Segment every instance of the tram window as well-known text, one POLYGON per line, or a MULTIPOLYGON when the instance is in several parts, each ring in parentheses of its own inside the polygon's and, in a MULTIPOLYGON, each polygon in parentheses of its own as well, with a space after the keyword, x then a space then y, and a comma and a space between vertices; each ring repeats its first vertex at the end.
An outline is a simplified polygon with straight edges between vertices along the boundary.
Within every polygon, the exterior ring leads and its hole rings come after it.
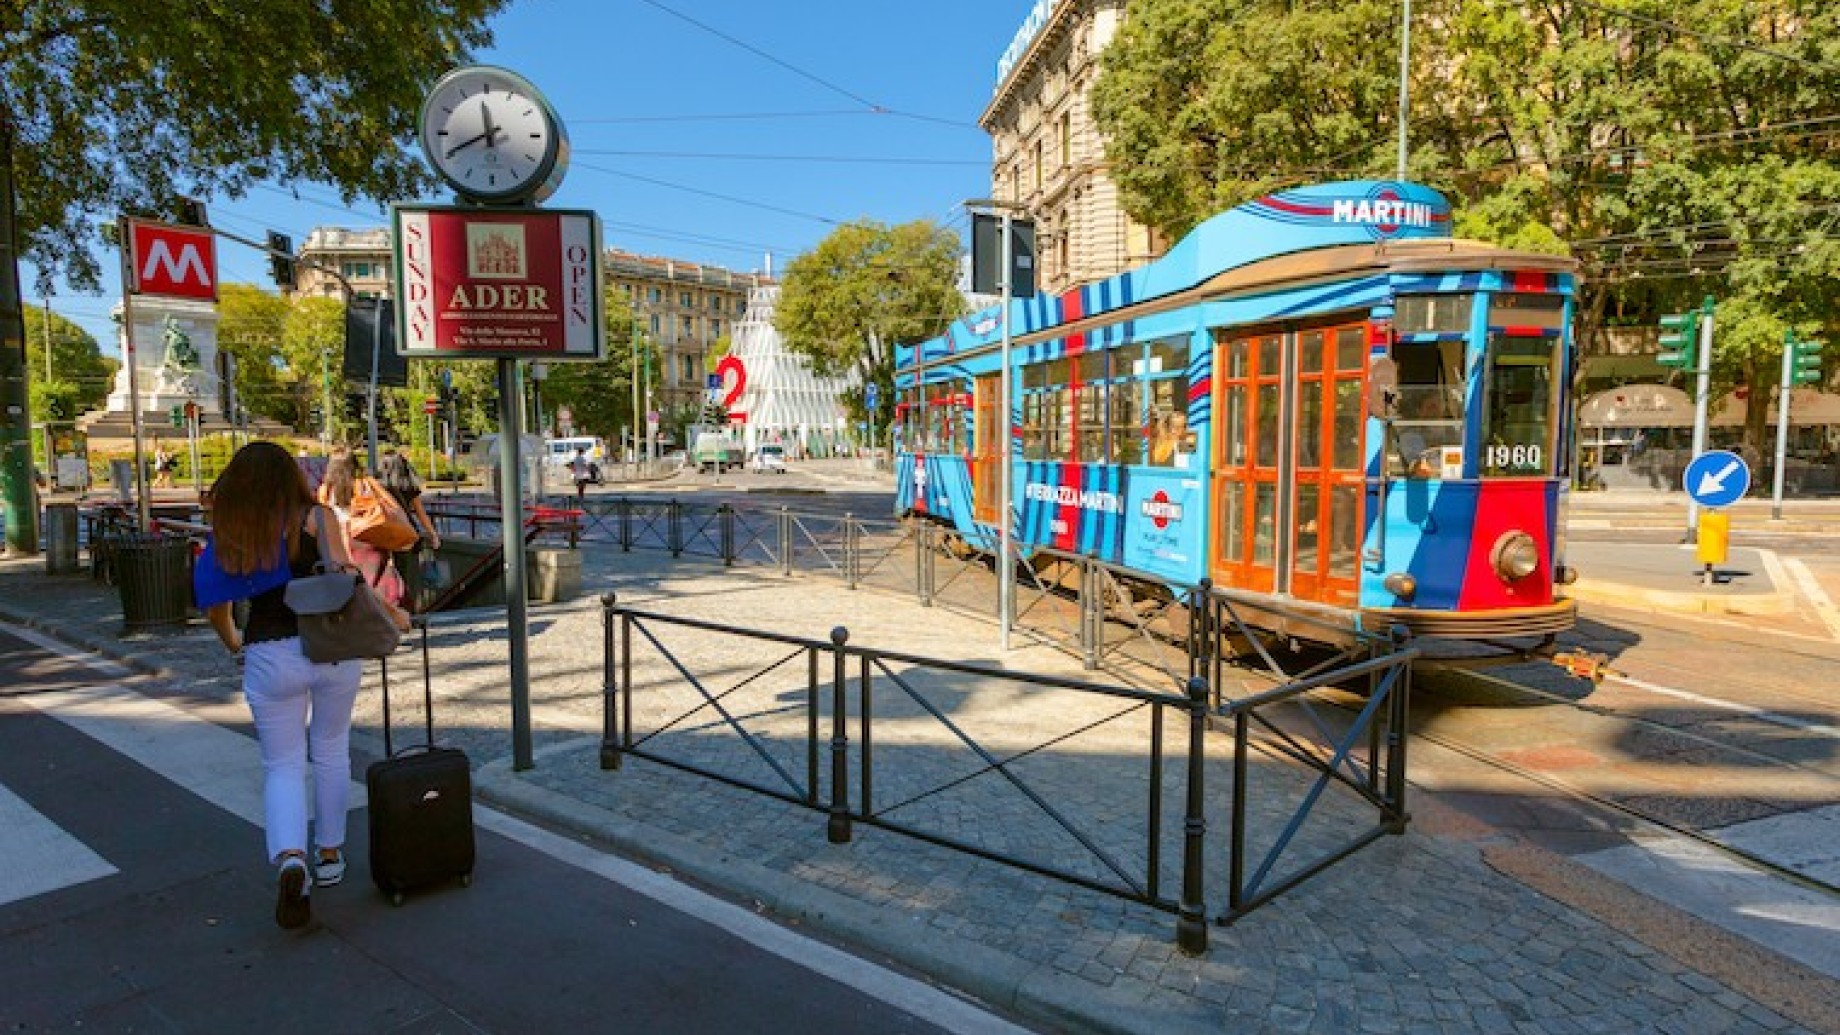
POLYGON ((1402 296, 1395 300, 1394 325, 1396 332, 1403 335, 1425 333, 1463 333, 1469 331, 1473 297, 1469 294, 1402 296))
POLYGON ((1070 391, 1063 386, 1044 391, 1045 408, 1044 413, 1044 459, 1059 461, 1067 459, 1072 442, 1074 409, 1070 391))
POLYGON ((1269 482, 1255 483, 1254 497, 1253 564, 1263 566, 1269 566, 1275 563, 1276 526, 1276 485, 1269 482))
POLYGON ((1549 476, 1555 471, 1552 437, 1553 386, 1557 377, 1558 339, 1491 335, 1488 345, 1480 458, 1483 477, 1549 476))
POLYGON ((1229 385, 1223 392, 1223 411, 1221 416, 1222 438, 1222 463, 1228 467, 1243 467, 1247 459, 1247 439, 1245 423, 1246 399, 1246 387, 1242 385, 1229 385))
POLYGON ((1354 578, 1356 574, 1356 522, 1358 514, 1357 488, 1353 486, 1335 486, 1330 489, 1330 553, 1329 576, 1333 578, 1354 578))
POLYGON ((1140 386, 1132 381, 1115 381, 1110 392, 1113 461, 1120 464, 1135 465, 1144 463, 1145 443, 1141 419, 1142 403, 1140 386))
POLYGON ((1026 460, 1041 460, 1046 458, 1044 431, 1046 420, 1044 411, 1046 399, 1044 392, 1034 391, 1023 396, 1021 409, 1022 421, 1021 436, 1022 458, 1026 460))
POLYGON ((1106 384, 1099 382, 1080 386, 1070 390, 1075 397, 1077 426, 1076 459, 1083 463, 1106 463, 1106 384))
POLYGON ((1332 444, 1333 456, 1333 467, 1343 470, 1358 470, 1361 466, 1360 410, 1362 403, 1362 386, 1359 380, 1343 378, 1335 380, 1335 438, 1332 444))
POLYGON ((1440 474, 1445 447, 1461 446, 1463 439, 1464 397, 1463 341, 1403 342, 1394 346, 1393 355, 1398 373, 1397 415, 1393 423, 1398 449, 1388 451, 1389 474, 1428 478, 1440 474))
POLYGON ((1321 466, 1323 454, 1322 443, 1322 414, 1323 384, 1319 379, 1299 382, 1297 440, 1297 465, 1304 468, 1316 468, 1321 466))
POLYGON ((1276 466, 1279 441, 1278 430, 1280 387, 1276 384, 1260 384, 1257 389, 1256 402, 1256 417, 1257 425, 1255 466, 1269 468, 1276 466))
POLYGON ((1336 333, 1335 344, 1335 368, 1342 373, 1359 372, 1366 364, 1367 343, 1365 326, 1341 327, 1336 333))
POLYGON ((1532 327, 1555 331, 1563 327, 1565 296, 1553 294, 1499 294, 1491 297, 1489 323, 1490 327, 1503 327, 1507 326, 1532 327))
POLYGON ((1307 331, 1299 335, 1300 357, 1300 374, 1317 374, 1324 370, 1324 334, 1320 331, 1307 331))

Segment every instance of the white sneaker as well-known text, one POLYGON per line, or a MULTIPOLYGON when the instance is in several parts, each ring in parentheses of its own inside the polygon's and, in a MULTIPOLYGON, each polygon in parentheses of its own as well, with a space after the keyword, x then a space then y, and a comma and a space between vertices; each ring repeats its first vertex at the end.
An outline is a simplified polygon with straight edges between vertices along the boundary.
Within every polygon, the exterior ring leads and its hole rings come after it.
POLYGON ((342 849, 334 849, 335 857, 329 861, 323 854, 315 856, 314 869, 315 884, 322 887, 328 887, 340 884, 345 876, 346 864, 342 849))
POLYGON ((290 855, 283 859, 279 867, 277 881, 277 899, 275 917, 279 926, 288 929, 304 927, 311 919, 309 876, 305 859, 290 855))

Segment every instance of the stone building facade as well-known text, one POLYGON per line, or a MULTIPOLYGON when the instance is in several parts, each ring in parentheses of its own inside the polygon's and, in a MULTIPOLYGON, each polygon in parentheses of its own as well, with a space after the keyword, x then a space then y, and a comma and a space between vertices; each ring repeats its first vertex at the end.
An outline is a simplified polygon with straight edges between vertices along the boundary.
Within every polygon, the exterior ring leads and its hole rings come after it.
POLYGON ((978 121, 993 139, 992 198, 1015 204, 1036 223, 1038 288, 1050 294, 1139 266, 1161 255, 1169 242, 1124 214, 1108 172, 1103 139, 1092 117, 1091 92, 1099 73, 1099 56, 1114 37, 1125 16, 1126 0, 1039 0, 997 64, 994 96, 978 121))
MULTIPOLYGON (((314 261, 338 269, 359 297, 391 297, 392 253, 390 234, 388 229, 351 229, 336 227, 315 227, 296 252, 298 259, 314 261)), ((324 269, 302 263, 296 266, 295 281, 291 294, 299 296, 341 298, 344 294, 339 280, 324 269)))
MULTIPOLYGON (((604 252, 602 271, 605 285, 625 296, 639 324, 640 337, 653 343, 661 368, 653 371, 654 394, 649 408, 664 415, 661 423, 667 428, 687 421, 686 413, 700 408, 706 395, 707 354, 716 340, 733 335, 748 307, 749 293, 773 282, 767 276, 667 258, 648 256, 612 249, 604 252)), ((613 340, 627 339, 618 329, 608 328, 613 340)))

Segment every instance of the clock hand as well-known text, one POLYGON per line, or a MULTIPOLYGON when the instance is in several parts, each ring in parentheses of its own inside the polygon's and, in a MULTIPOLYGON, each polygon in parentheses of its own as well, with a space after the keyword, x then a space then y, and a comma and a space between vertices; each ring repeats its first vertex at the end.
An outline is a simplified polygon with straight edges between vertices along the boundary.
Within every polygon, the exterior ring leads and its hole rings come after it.
POLYGON ((485 130, 483 134, 487 147, 495 147, 498 130, 493 124, 488 106, 482 101, 480 106, 485 130))
POLYGON ((488 133, 482 133, 473 137, 454 146, 446 151, 446 157, 451 158, 460 151, 488 138, 488 133))

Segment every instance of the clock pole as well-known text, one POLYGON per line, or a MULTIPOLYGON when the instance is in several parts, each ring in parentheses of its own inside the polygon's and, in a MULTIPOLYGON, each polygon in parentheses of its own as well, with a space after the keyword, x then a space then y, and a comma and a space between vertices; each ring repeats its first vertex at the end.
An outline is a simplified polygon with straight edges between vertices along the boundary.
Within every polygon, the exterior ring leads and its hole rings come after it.
MULTIPOLYGON (((487 211, 533 210, 556 190, 567 166, 569 149, 565 127, 539 91, 523 77, 502 68, 475 66, 452 70, 438 79, 421 108, 420 139, 434 169, 454 188, 461 204, 487 211), (526 140, 543 142, 539 158, 525 153, 526 140)), ((523 454, 523 372, 520 359, 499 350, 448 347, 448 358, 495 358, 499 408, 499 495, 511 698, 514 771, 533 768, 530 694, 523 454)), ((605 346, 599 302, 594 303, 593 355, 580 355, 563 347, 554 358, 598 358, 605 346)), ((589 252, 598 300, 599 225, 591 224, 589 252)), ((375 447, 375 351, 373 347, 372 451, 375 447)), ((551 355, 532 351, 530 359, 551 355)), ((399 251, 398 273, 405 270, 399 251)))

